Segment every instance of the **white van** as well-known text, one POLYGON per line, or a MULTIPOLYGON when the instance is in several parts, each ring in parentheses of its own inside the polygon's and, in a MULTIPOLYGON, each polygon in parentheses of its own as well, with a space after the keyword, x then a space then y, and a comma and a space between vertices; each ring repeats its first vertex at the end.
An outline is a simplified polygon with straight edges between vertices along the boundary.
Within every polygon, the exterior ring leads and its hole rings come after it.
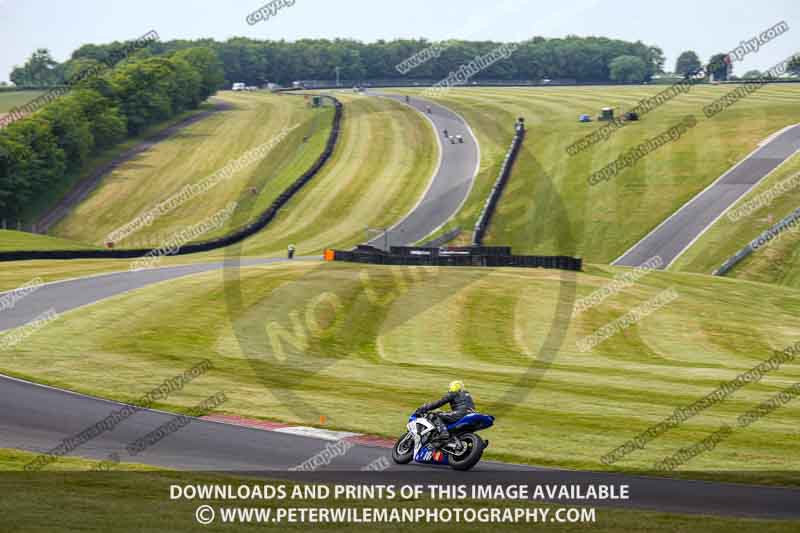
POLYGON ((236 82, 238 83, 233 83, 232 90, 235 91, 244 91, 246 88, 246 84, 241 82, 236 82))

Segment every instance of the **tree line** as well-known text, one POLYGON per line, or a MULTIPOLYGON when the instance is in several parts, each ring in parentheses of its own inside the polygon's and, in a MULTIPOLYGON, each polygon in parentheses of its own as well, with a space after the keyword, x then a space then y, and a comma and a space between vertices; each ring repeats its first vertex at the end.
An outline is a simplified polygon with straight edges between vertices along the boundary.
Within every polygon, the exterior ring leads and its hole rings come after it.
MULTIPOLYGON (((720 53, 714 54, 708 61, 706 65, 703 65, 697 53, 691 50, 688 50, 681 53, 676 61, 675 74, 681 76, 691 76, 702 71, 713 76, 716 81, 724 81, 740 79, 758 79, 765 75, 765 74, 758 70, 752 70, 746 71, 740 78, 734 74, 733 64, 728 54, 720 53)), ((800 75, 800 56, 794 56, 790 60, 787 66, 787 71, 796 76, 800 75)))
MULTIPOLYGON (((484 56, 508 43, 454 40, 434 43, 423 39, 403 39, 366 43, 349 39, 304 39, 292 42, 264 40, 236 37, 220 43, 212 39, 155 41, 112 68, 116 59, 123 56, 131 43, 89 44, 79 47, 66 62, 57 63, 46 49, 37 49, 23 66, 15 67, 9 77, 15 85, 44 87, 67 84, 72 80, 81 80, 66 94, 34 114, 0 130, 0 217, 15 216, 36 195, 81 167, 86 159, 151 125, 194 107, 227 83, 240 82, 259 86, 272 81, 286 86, 294 80, 334 80, 337 74, 349 82, 372 80, 442 80, 479 56, 484 56), (101 72, 85 80, 83 72, 101 72), (422 61, 407 61, 415 56, 422 61)), ((517 44, 512 55, 485 68, 471 80, 569 80, 579 82, 642 82, 664 72, 665 58, 660 47, 610 38, 570 36, 550 39, 535 37, 517 44)), ((687 50, 677 61, 675 73, 686 76, 701 66, 696 54, 687 50)), ((714 54, 707 67, 721 80, 731 71, 725 64, 725 54, 714 54)), ((800 72, 800 64, 795 60, 792 71, 800 72)))
POLYGON ((132 55, 112 69, 113 59, 107 62, 91 58, 77 58, 62 67, 68 80, 80 80, 69 86, 68 92, 37 111, 11 123, 0 131, 0 218, 16 218, 33 199, 79 171, 89 158, 156 123, 197 107, 224 84, 223 65, 213 50, 201 47, 187 47, 180 50, 156 56, 143 49, 132 55), (86 71, 92 72, 93 76, 81 76, 86 71))
MULTIPOLYGON (((69 93, 56 99, 38 111, 0 130, 0 218, 16 217, 33 198, 80 169, 88 158, 158 122, 195 107, 227 82, 237 82, 258 86, 271 81, 286 85, 296 80, 335 79, 337 68, 342 79, 358 81, 372 79, 442 79, 465 64, 500 47, 503 43, 487 41, 449 41, 438 44, 432 57, 404 74, 397 66, 413 55, 430 48, 433 43, 422 39, 367 42, 345 39, 305 39, 293 42, 233 38, 221 43, 211 39, 156 41, 126 58, 131 42, 81 45, 63 64, 54 60, 47 49, 37 49, 23 66, 13 68, 9 78, 16 86, 69 86, 69 93), (116 68, 111 68, 120 57, 126 57, 116 68), (83 76, 86 71, 98 75, 83 76)), ((491 65, 472 79, 568 79, 580 81, 606 81, 617 75, 628 80, 647 79, 663 69, 664 55, 658 47, 608 38, 571 36, 560 40, 537 37, 519 44, 509 58, 491 65)))
MULTIPOLYGON (((463 65, 505 44, 500 42, 455 40, 435 43, 422 39, 410 40, 405 39, 368 43, 347 39, 304 39, 292 42, 248 39, 239 37, 220 42, 209 39, 160 41, 148 47, 147 53, 156 56, 200 46, 214 50, 222 61, 227 83, 243 82, 249 85, 262 85, 270 81, 285 85, 297 80, 334 80, 338 69, 342 80, 354 81, 375 80, 422 80, 443 79, 463 65), (431 57, 406 73, 396 67, 410 57, 426 50, 434 51, 431 57)), ((660 48, 642 43, 599 37, 570 37, 549 39, 536 37, 520 43, 509 59, 495 63, 473 79, 518 80, 566 79, 582 82, 622 81, 618 76, 635 81, 647 80, 663 70, 664 56, 660 48), (612 68, 612 62, 623 57, 617 74, 612 68)), ((87 44, 76 50, 68 61, 62 64, 54 64, 44 50, 38 50, 24 66, 15 68, 10 79, 17 85, 34 85, 40 82, 57 83, 82 61, 105 61, 121 43, 112 43, 105 45, 87 44)))

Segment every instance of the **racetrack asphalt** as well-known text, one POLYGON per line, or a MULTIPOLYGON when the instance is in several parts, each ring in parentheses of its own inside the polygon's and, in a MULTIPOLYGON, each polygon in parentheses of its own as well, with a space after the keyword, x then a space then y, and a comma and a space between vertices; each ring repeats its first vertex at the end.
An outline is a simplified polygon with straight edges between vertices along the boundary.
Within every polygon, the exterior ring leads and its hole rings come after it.
MULTIPOLYGON (((132 271, 124 271, 53 282, 45 284, 40 288, 31 292, 11 307, 0 311, 0 332, 27 324, 43 313, 51 309, 59 314, 143 287, 189 275, 223 269, 227 266, 223 260, 218 262, 202 263, 132 271)), ((284 262, 289 260, 280 258, 238 258, 229 266, 235 268, 284 262)), ((297 257, 294 261, 318 260, 322 257, 297 257)))
MULTIPOLYGON (((684 513, 718 514, 800 519, 800 490, 618 474, 571 471, 493 462, 482 462, 468 474, 437 467, 392 465, 382 473, 362 472, 361 468, 388 455, 388 449, 358 444, 315 473, 321 481, 368 482, 415 479, 441 483, 496 483, 630 484, 631 501, 610 503, 621 506, 684 513)), ((112 453, 120 453, 125 461, 192 471, 231 471, 271 478, 288 477, 290 469, 322 451, 331 441, 313 437, 244 427, 198 419, 132 458, 125 458, 125 447, 172 419, 176 415, 152 410, 143 410, 76 449, 72 455, 102 460, 112 453)), ((46 452, 117 411, 122 405, 0 375, 0 447, 46 452)), ((51 283, 26 296, 13 307, 0 313, 0 331, 24 324, 51 308, 61 313, 148 285, 225 267, 224 261, 100 275, 51 283)), ((285 259, 241 259, 241 266, 276 263, 285 259)), ((409 224, 408 231, 424 231, 431 223, 409 224)), ((398 434, 402 431, 405 420, 398 418, 398 434)), ((161 376, 152 383, 157 386, 168 376, 161 376)), ((452 188, 444 187, 441 192, 446 195, 452 188)), ((458 207, 455 196, 449 206, 458 207)), ((463 169, 478 164, 471 160, 463 169)))
MULTIPOLYGON (((107 431, 75 450, 74 455, 103 460, 113 453, 119 453, 123 461, 191 471, 237 472, 245 475, 276 479, 348 483, 392 483, 514 484, 629 485, 630 500, 601 502, 595 504, 673 512, 800 519, 800 490, 618 474, 571 471, 484 461, 467 474, 446 468, 417 465, 400 466, 392 464, 382 472, 365 472, 360 469, 382 458, 391 462, 389 449, 355 444, 312 474, 295 475, 287 470, 322 452, 332 441, 292 434, 249 428, 197 419, 131 458, 126 456, 127 446, 172 420, 175 415, 145 409, 122 421, 111 431, 107 431)), ((84 396, 0 376, 0 447, 46 452, 119 410, 122 404, 84 396)), ((404 420, 398 420, 398 433, 402 432, 404 420)))
POLYGON ((663 259, 662 269, 666 269, 730 208, 743 196, 780 165, 800 149, 800 125, 795 125, 784 130, 765 142, 761 146, 687 203, 611 264, 622 266, 638 267, 657 255, 663 259))
MULTIPOLYGON (((410 245, 425 239, 451 219, 458 211, 469 195, 477 173, 480 160, 480 150, 477 139, 464 119, 449 109, 433 102, 415 97, 409 97, 408 105, 415 109, 429 119, 433 125, 435 135, 439 137, 440 155, 440 163, 434 174, 424 195, 408 215, 386 232, 372 239, 368 244, 385 249, 387 241, 390 246, 410 245), (452 143, 450 139, 444 137, 445 129, 450 137, 461 135, 463 143, 458 142, 452 143)), ((405 96, 389 95, 381 95, 401 102, 405 102, 405 96)))

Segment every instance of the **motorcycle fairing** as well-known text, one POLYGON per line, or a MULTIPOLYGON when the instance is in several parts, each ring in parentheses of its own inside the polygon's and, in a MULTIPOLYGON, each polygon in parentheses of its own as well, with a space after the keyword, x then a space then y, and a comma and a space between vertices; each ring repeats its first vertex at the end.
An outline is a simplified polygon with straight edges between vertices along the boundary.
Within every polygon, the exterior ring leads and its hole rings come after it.
POLYGON ((493 425, 494 417, 489 415, 485 415, 480 413, 469 413, 457 421, 447 426, 447 430, 451 432, 467 429, 474 431, 487 428, 493 425))
POLYGON ((448 455, 439 450, 434 449, 429 444, 420 448, 415 455, 415 461, 418 463, 444 465, 448 465, 448 455))

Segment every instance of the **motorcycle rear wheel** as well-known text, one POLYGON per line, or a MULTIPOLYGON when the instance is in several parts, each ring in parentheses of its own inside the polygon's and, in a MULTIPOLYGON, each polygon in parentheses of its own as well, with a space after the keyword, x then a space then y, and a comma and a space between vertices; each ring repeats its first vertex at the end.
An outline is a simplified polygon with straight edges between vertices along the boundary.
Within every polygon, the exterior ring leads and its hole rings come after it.
POLYGON ((466 433, 457 437, 468 448, 460 455, 451 454, 449 460, 450 465, 454 470, 466 471, 472 468, 478 463, 482 456, 485 445, 484 441, 479 437, 472 433, 466 433))
POLYGON ((409 464, 413 458, 414 448, 414 440, 408 432, 401 436, 392 449, 392 457, 395 463, 400 464, 409 464))

